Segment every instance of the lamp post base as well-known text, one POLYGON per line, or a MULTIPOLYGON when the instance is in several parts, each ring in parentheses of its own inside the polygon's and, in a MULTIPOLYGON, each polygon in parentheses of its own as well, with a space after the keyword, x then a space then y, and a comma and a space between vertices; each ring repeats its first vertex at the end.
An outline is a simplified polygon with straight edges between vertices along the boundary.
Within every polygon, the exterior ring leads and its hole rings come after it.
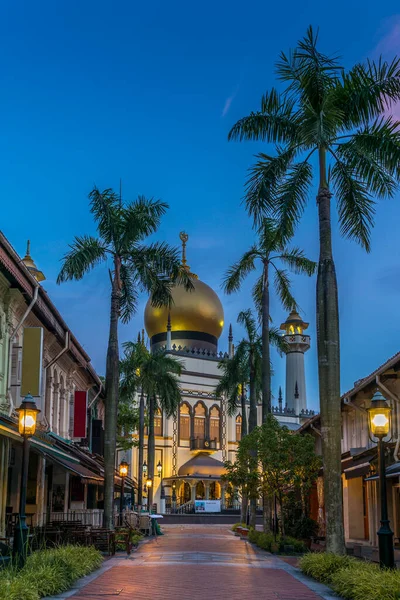
POLYGON ((22 518, 16 526, 14 530, 13 555, 13 558, 16 562, 18 567, 22 568, 25 564, 28 551, 28 539, 29 529, 26 524, 25 518, 22 518))
POLYGON ((380 563, 381 568, 387 568, 391 569, 395 568, 394 554, 393 535, 394 535, 389 526, 389 521, 381 521, 381 526, 378 532, 379 555, 380 563))

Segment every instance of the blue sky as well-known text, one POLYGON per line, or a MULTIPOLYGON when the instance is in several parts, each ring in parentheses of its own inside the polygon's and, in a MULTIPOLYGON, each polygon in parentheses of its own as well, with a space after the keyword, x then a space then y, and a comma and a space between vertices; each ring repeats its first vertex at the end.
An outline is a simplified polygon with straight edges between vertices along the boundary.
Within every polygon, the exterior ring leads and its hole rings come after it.
MULTIPOLYGON (((246 172, 261 144, 227 143, 227 133, 236 120, 258 106, 261 94, 274 83, 273 66, 279 52, 293 46, 309 25, 320 26, 321 47, 328 52, 340 52, 345 66, 383 52, 389 58, 400 48, 400 17, 396 1, 358 3, 339 0, 332 6, 316 1, 272 3, 257 1, 150 2, 57 1, 19 1, 0 4, 0 44, 2 92, 0 98, 1 228, 22 256, 28 236, 32 241, 32 255, 47 277, 44 286, 100 372, 104 372, 108 327, 109 282, 105 269, 99 269, 80 283, 55 285, 62 255, 75 234, 94 233, 86 196, 95 183, 99 188, 118 187, 122 177, 124 198, 132 199, 139 194, 163 198, 171 206, 157 237, 175 245, 180 229, 189 232, 188 262, 198 275, 218 291, 224 271, 254 241, 251 226, 240 204, 246 172)), ((354 244, 340 239, 335 225, 334 247, 340 290, 343 391, 399 349, 400 326, 397 321, 400 281, 398 232, 400 197, 378 205, 371 255, 367 255, 354 244)), ((306 358, 306 372, 310 407, 318 408, 318 391, 315 336, 315 279, 294 278, 294 291, 307 321, 313 345, 306 358)), ((315 201, 311 199, 295 241, 311 258, 318 259, 315 201)), ((238 311, 250 305, 251 280, 239 296, 222 297, 226 323, 233 322, 236 340, 241 332, 235 322, 238 311)), ((137 314, 129 326, 121 327, 121 341, 136 337, 142 326, 143 296, 137 314)), ((274 394, 284 381, 284 360, 274 356, 274 394)), ((286 316, 274 299, 271 313, 278 326, 286 316)), ((224 330, 219 347, 226 349, 228 330, 224 330)))

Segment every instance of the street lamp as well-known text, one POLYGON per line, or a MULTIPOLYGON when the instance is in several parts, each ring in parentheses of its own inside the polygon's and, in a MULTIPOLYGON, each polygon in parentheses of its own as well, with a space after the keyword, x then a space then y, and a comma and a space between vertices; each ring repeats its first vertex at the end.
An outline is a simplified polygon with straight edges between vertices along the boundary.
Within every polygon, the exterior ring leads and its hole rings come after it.
POLYGON ((121 485, 120 508, 120 526, 122 526, 123 522, 124 497, 125 479, 128 474, 129 464, 125 461, 124 460, 120 462, 119 467, 119 474, 121 478, 121 485))
POLYGON ((162 470, 162 464, 160 460, 159 461, 157 465, 157 467, 158 477, 161 478, 162 470))
POLYGON ((40 411, 37 407, 31 394, 27 394, 20 406, 16 411, 18 414, 18 430, 23 439, 22 454, 21 487, 20 491, 19 520, 15 528, 14 534, 13 555, 21 568, 24 564, 26 559, 27 550, 28 528, 26 524, 26 500, 29 460, 29 440, 34 434, 36 430, 37 415, 40 411))
POLYGON ((145 475, 147 474, 148 466, 147 468, 147 463, 148 462, 144 461, 142 466, 143 474, 145 475))
POLYGON ((371 401, 371 404, 368 410, 368 417, 370 436, 371 441, 377 441, 372 438, 378 438, 378 456, 381 514, 381 525, 378 533, 380 566, 383 568, 395 568, 394 558, 393 533, 390 527, 390 522, 388 516, 387 491, 386 478, 385 453, 385 445, 384 438, 390 433, 391 419, 391 408, 386 401, 380 391, 376 391, 371 401))
POLYGON ((146 487, 149 492, 150 488, 152 488, 152 483, 153 483, 151 478, 149 476, 146 481, 146 487))

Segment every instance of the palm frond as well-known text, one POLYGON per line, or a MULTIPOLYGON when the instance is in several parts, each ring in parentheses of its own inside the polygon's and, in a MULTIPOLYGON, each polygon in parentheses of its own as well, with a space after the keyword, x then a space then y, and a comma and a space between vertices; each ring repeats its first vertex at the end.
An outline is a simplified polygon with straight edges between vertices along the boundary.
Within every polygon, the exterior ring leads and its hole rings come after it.
POLYGON ((289 311, 297 309, 297 304, 291 292, 291 283, 288 274, 286 270, 278 269, 273 265, 275 269, 274 278, 274 287, 282 305, 285 309, 289 311))
POLYGON ((240 311, 237 318, 237 322, 243 326, 244 326, 249 341, 252 343, 254 342, 257 336, 257 328, 256 321, 250 308, 245 310, 240 311))
POLYGON ((308 259, 305 255, 304 251, 299 248, 291 248, 293 249, 288 249, 284 252, 278 257, 283 263, 287 265, 290 270, 297 274, 305 274, 309 276, 314 275, 317 266, 315 262, 308 259))
POLYGON ((355 136, 346 143, 340 145, 335 152, 350 171, 358 178, 363 181, 371 192, 378 197, 383 198, 389 198, 393 197, 397 189, 397 183, 393 176, 380 165, 373 154, 360 146, 355 136))
POLYGON ((331 171, 333 183, 338 204, 339 219, 342 235, 356 241, 368 252, 370 251, 370 236, 374 221, 375 207, 375 203, 369 193, 366 184, 355 176, 349 167, 343 162, 337 159, 331 171))
POLYGON ((262 218, 272 213, 276 210, 276 206, 278 194, 278 187, 280 183, 291 163, 297 151, 292 147, 281 148, 277 145, 276 149, 277 155, 273 157, 263 153, 256 154, 257 163, 249 170, 250 176, 246 183, 245 205, 249 214, 253 219, 255 224, 258 226, 262 218))
POLYGON ((81 237, 76 237, 70 246, 70 251, 66 253, 62 260, 63 264, 60 272, 57 278, 57 283, 73 280, 81 280, 83 276, 97 265, 106 260, 108 251, 106 243, 100 240, 90 236, 83 236, 81 237))
POLYGON ((400 100, 400 58, 395 58, 389 63, 381 58, 376 62, 368 60, 365 64, 357 64, 345 75, 335 91, 336 103, 341 106, 344 116, 344 121, 343 125, 347 128, 353 128, 363 124, 381 115, 400 100))
POLYGON ((122 214, 123 220, 123 226, 122 247, 125 252, 129 251, 131 246, 141 241, 153 233, 158 229, 162 217, 166 212, 168 208, 168 204, 160 200, 148 199, 140 194, 137 199, 127 205, 122 214))
POLYGON ((256 246, 251 247, 247 252, 246 251, 240 260, 227 270, 223 280, 223 288, 226 294, 230 294, 239 290, 242 282, 249 273, 255 269, 255 260, 258 256, 258 250, 256 246))
POLYGON ((101 237, 107 244, 117 245, 120 236, 123 229, 123 225, 121 215, 121 209, 119 197, 111 188, 106 189, 101 192, 96 186, 89 194, 90 209, 97 224, 98 230, 101 237))
POLYGON ((289 346, 285 340, 284 337, 279 329, 275 327, 270 327, 269 332, 269 337, 270 345, 275 347, 281 356, 289 350, 289 346))
POLYGON ((271 252, 276 251, 282 248, 282 239, 279 224, 275 219, 267 217, 261 220, 261 222, 257 232, 259 237, 259 244, 260 252, 264 260, 268 260, 271 252))
POLYGON ((337 149, 338 153, 342 152, 348 156, 353 150, 358 155, 366 156, 375 163, 377 168, 381 168, 390 175, 398 180, 400 176, 400 123, 390 116, 377 118, 373 123, 367 125, 352 135, 350 141, 339 145, 337 149))
POLYGON ((297 225, 304 211, 308 198, 309 191, 312 181, 312 166, 306 161, 294 165, 289 169, 286 177, 280 186, 277 192, 278 199, 275 213, 280 224, 281 233, 284 240, 288 241, 292 236, 297 225))
POLYGON ((256 113, 252 112, 249 116, 241 119, 234 125, 228 135, 228 140, 261 140, 275 143, 295 141, 298 131, 298 127, 293 110, 293 103, 288 99, 280 96, 273 87, 269 92, 266 92, 261 101, 261 111, 256 113))
POLYGON ((128 323, 135 313, 137 308, 138 294, 136 278, 132 267, 127 266, 126 264, 122 264, 120 271, 121 285, 122 283, 120 302, 120 316, 123 323, 128 323))

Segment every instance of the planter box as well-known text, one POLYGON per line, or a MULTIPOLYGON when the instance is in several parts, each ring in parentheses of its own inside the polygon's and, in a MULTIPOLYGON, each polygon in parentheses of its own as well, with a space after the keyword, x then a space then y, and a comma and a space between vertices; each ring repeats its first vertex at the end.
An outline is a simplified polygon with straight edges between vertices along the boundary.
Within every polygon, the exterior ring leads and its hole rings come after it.
POLYGON ((240 533, 241 539, 247 539, 248 537, 249 529, 245 528, 241 528, 241 532, 240 533))

